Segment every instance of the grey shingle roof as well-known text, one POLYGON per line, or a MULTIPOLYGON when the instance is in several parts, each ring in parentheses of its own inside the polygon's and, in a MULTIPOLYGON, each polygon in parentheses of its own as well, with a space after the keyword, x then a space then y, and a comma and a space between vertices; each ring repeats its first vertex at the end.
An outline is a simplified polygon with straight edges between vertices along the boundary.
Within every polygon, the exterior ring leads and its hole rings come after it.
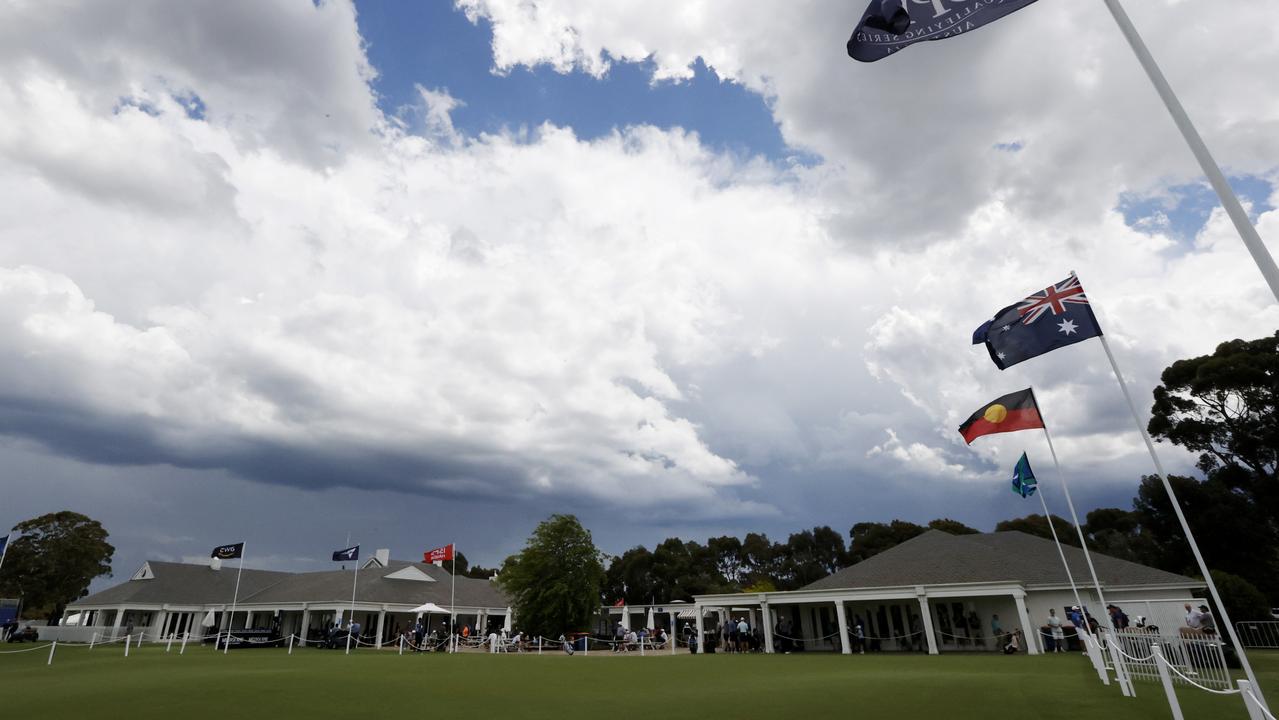
MULTIPOLYGON (((986 582, 1018 582, 1028 586, 1066 584, 1067 578, 1053 541, 1014 531, 957 536, 932 530, 809 585, 802 589, 837 589, 986 582)), ((1093 552, 1092 557, 1102 586, 1176 585, 1198 587, 1201 581, 1093 552)), ((1065 555, 1077 582, 1083 584, 1089 577, 1084 552, 1079 549, 1064 545, 1065 555)))
MULTIPOLYGON (((154 578, 128 581, 76 601, 73 605, 87 606, 129 604, 149 604, 199 605, 231 603, 237 574, 234 568, 210 569, 207 565, 149 561, 154 578)), ((246 605, 279 603, 350 602, 354 570, 341 570, 295 573, 246 569, 241 576, 239 602, 246 605)), ((447 608, 450 602, 450 577, 444 569, 429 564, 391 561, 387 568, 360 569, 356 592, 356 602, 419 605, 430 601, 447 608), (391 579, 385 577, 411 565, 435 581, 391 579)), ((458 576, 456 587, 456 604, 461 607, 505 607, 510 603, 494 582, 458 576)))
MULTIPOLYGON (((235 591, 236 569, 224 565, 221 570, 213 570, 207 565, 148 561, 155 578, 127 581, 76 601, 73 605, 112 605, 129 603, 197 605, 231 603, 235 591)), ((240 599, 245 598, 287 578, 290 573, 249 569, 245 568, 240 579, 240 599)))

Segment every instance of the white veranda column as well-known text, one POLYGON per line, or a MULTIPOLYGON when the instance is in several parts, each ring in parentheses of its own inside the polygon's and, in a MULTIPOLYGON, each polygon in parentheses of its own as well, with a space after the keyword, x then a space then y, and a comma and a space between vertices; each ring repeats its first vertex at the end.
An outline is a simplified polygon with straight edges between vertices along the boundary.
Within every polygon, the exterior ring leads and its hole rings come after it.
POLYGON ((695 621, 696 625, 695 629, 696 633, 694 637, 696 642, 697 653, 701 654, 705 652, 705 646, 704 629, 705 627, 703 615, 704 610, 701 605, 695 605, 695 621))
POLYGON ((938 655, 939 653, 932 615, 929 606, 926 594, 920 592, 917 596, 920 609, 920 614, 921 624, 924 630, 929 655, 938 655))
POLYGON ((304 607, 302 614, 301 626, 297 634, 299 636, 301 646, 305 647, 309 632, 310 616, 310 609, 304 607))
POLYGON ((841 654, 851 654, 851 649, 849 643, 847 618, 844 603, 841 599, 835 603, 836 614, 840 639, 841 654))
POLYGON ((382 641, 385 623, 386 610, 384 609, 379 612, 377 623, 375 647, 379 649, 382 647, 382 641))
POLYGON ((762 623, 761 628, 763 632, 764 642, 764 649, 767 654, 774 654, 774 648, 773 629, 775 624, 767 601, 761 601, 761 609, 762 623))
POLYGON ((111 639, 114 640, 119 634, 119 630, 122 623, 124 613, 124 609, 117 609, 114 619, 111 635, 111 639))
POLYGON ((1018 591, 1013 594, 1022 629, 1023 636, 1026 641, 1026 652, 1031 655, 1036 655, 1040 654, 1039 643, 1039 633, 1037 629, 1031 627, 1031 623, 1024 600, 1025 596, 1024 592, 1018 591))

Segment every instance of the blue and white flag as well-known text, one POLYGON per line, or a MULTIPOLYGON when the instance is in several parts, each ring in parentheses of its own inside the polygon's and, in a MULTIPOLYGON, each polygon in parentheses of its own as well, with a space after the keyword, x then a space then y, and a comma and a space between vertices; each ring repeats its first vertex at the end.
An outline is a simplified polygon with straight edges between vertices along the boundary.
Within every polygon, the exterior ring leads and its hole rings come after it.
POLYGON ((1014 469, 1014 473, 1011 482, 1013 491, 1018 494, 1023 498, 1027 498, 1033 495, 1037 489, 1037 481, 1030 466, 1027 455, 1024 451, 1014 469))
POLYGON ((1036 0, 872 0, 847 43, 848 56, 863 62, 874 62, 917 42, 945 39, 981 27, 1030 4, 1036 0))
POLYGON ((358 559, 360 546, 358 545, 341 550, 335 551, 332 554, 332 561, 336 562, 341 561, 353 561, 358 559))
POLYGON ((7 535, 0 537, 0 564, 2 564, 5 555, 7 551, 7 546, 9 538, 9 535, 5 534, 7 535))

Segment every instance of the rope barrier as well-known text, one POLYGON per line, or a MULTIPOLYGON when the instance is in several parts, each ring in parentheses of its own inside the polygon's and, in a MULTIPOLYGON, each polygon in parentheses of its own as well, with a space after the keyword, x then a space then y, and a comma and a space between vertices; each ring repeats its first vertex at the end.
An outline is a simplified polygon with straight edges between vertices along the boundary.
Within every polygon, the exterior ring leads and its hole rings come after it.
POLYGON ((48 644, 17 650, 0 651, 0 654, 15 654, 35 651, 51 647, 54 643, 50 642, 48 644))
POLYGON ((1201 690, 1218 695, 1233 695, 1241 693, 1241 689, 1217 690, 1201 685, 1180 671, 1177 667, 1172 664, 1167 662, 1164 658, 1160 657, 1159 662, 1169 669, 1187 683, 1201 690))
POLYGON ((1250 699, 1251 698, 1256 708, 1262 712, 1269 720, 1278 720, 1275 715, 1271 714, 1265 705, 1250 689, 1244 691, 1250 699))

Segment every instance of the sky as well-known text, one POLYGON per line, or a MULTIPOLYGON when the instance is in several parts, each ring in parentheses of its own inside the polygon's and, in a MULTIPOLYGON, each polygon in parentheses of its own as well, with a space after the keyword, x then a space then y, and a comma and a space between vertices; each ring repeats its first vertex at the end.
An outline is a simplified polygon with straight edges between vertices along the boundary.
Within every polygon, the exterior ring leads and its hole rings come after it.
MULTIPOLYGON (((313 571, 349 541, 405 559, 451 541, 476 563, 496 566, 550 513, 576 513, 608 554, 664 540, 762 531, 777 539, 811 526, 951 517, 982 529, 1040 509, 1008 491, 1011 466, 1027 450, 1054 513, 1066 510, 1041 434, 1019 432, 963 443, 956 426, 991 398, 1034 385, 1079 509, 1128 505, 1151 464, 1097 341, 1081 343, 1001 372, 970 342, 972 330, 999 309, 1077 271, 1145 416, 1162 367, 1231 339, 1264 337, 1279 328, 1279 308, 1102 4, 1041 2, 974 33, 914 47, 870 66, 848 60, 843 47, 861 9, 833 0, 745 5, 727 0, 547 0, 190 2, 122 1, 0 5, 0 341, 0 526, 67 508, 103 521, 114 543, 117 578, 149 559, 203 561, 214 545, 246 541, 246 566, 313 571)), ((1279 9, 1266 0, 1238 0, 1227 15, 1178 0, 1130 0, 1129 12, 1274 253, 1279 238, 1279 104, 1272 95, 1279 9)), ((1172 472, 1193 473, 1193 457, 1162 443, 1158 453, 1172 472)))

